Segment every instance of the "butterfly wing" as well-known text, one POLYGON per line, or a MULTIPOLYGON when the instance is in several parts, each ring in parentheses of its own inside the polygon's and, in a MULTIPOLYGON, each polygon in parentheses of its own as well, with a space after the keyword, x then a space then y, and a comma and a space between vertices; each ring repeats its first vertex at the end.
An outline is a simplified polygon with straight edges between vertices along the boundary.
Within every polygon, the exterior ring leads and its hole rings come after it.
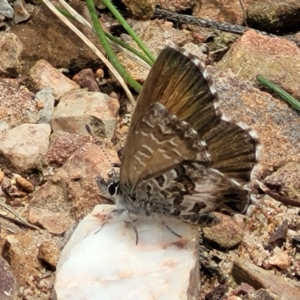
MULTIPOLYGON (((218 190, 217 197, 213 192, 206 201, 209 202, 212 195, 217 199, 215 203, 224 203, 231 197, 231 205, 234 211, 243 211, 249 200, 248 194, 239 184, 243 185, 249 181, 253 167, 256 161, 256 141, 250 132, 233 123, 227 122, 218 111, 217 104, 217 96, 210 79, 200 62, 194 56, 190 56, 168 47, 158 57, 147 78, 137 102, 124 150, 120 174, 120 188, 124 196, 129 195, 135 199, 134 191, 139 190, 139 198, 142 193, 142 185, 150 180, 166 174, 176 167, 184 164, 196 162, 222 177, 222 189, 218 182, 210 186, 218 190), (236 202, 241 195, 240 203, 236 202)), ((197 198, 195 193, 185 195, 186 202, 197 198)), ((200 203, 201 201, 195 199, 195 203, 200 203)))
POLYGON ((175 217, 192 224, 199 225, 208 225, 216 220, 210 216, 209 212, 216 211, 229 214, 239 212, 243 212, 249 202, 249 196, 247 191, 242 187, 237 185, 228 178, 215 170, 197 162, 191 162, 178 165, 171 170, 158 176, 143 181, 139 184, 131 195, 131 199, 135 199, 138 194, 139 200, 139 208, 148 214, 157 213, 175 217))
MULTIPOLYGON (((149 135, 145 135, 137 134, 138 130, 146 123, 141 120, 143 114, 150 115, 146 113, 152 104, 159 103, 164 106, 165 112, 163 118, 159 118, 159 122, 168 115, 173 113, 178 119, 201 118, 203 126, 209 126, 213 127, 215 116, 214 108, 210 90, 204 77, 195 64, 186 56, 172 48, 167 48, 161 52, 151 70, 140 94, 133 114, 130 128, 125 145, 120 174, 120 183, 129 185, 136 186, 138 180, 142 180, 141 175, 145 176, 159 172, 163 172, 178 162, 170 159, 165 161, 161 153, 157 151, 151 154, 151 164, 149 158, 147 163, 140 157, 144 148, 150 142, 151 151, 156 150, 158 146, 158 140, 151 140, 149 135), (137 165, 137 159, 146 165, 146 169, 143 168, 143 174, 141 174, 140 166, 137 165)), ((164 141, 165 145, 160 144, 159 151, 165 152, 166 157, 169 151, 176 151, 177 145, 166 147, 168 141, 164 141)), ((166 136, 158 137, 163 133, 160 126, 156 126, 155 133, 160 140, 166 139, 166 136)), ((195 159, 196 154, 191 150, 189 159, 195 159)), ((161 111, 156 113, 163 113, 161 111)), ((171 128, 169 123, 169 129, 171 128)))
POLYGON ((253 169, 257 162, 258 153, 257 152, 258 141, 256 137, 256 133, 244 125, 244 128, 239 125, 221 119, 220 123, 215 127, 203 134, 203 138, 206 142, 208 146, 207 149, 211 156, 211 167, 219 171, 230 178, 238 182, 239 184, 244 185, 248 183, 253 175, 253 169))
POLYGON ((147 108, 152 103, 158 102, 165 106, 168 111, 176 116, 180 120, 188 122, 192 127, 200 133, 200 137, 204 133, 215 127, 218 123, 216 116, 214 99, 217 97, 208 75, 200 61, 193 56, 185 54, 172 48, 166 48, 160 54, 152 67, 140 93, 132 119, 132 124, 136 123, 139 117, 147 108))
POLYGON ((151 103, 158 102, 164 105, 169 112, 176 115, 179 120, 189 123, 192 128, 196 130, 201 138, 205 140, 211 157, 211 167, 218 169, 223 173, 241 184, 245 184, 250 180, 252 171, 257 159, 256 151, 257 141, 253 132, 234 123, 226 121, 219 111, 218 106, 218 96, 204 65, 194 56, 181 49, 178 51, 172 48, 166 48, 160 54, 150 72, 139 96, 132 120, 134 125, 140 116, 147 108, 151 103))
POLYGON ((125 185, 133 191, 140 182, 152 177, 158 176, 184 161, 189 160, 198 161, 205 165, 209 163, 208 154, 205 149, 205 143, 199 139, 197 132, 192 129, 186 122, 181 122, 173 115, 171 115, 163 105, 159 103, 154 103, 149 106, 147 110, 142 113, 140 118, 132 127, 128 135, 124 152, 120 173, 120 185, 123 190, 125 185))
POLYGON ((120 188, 126 207, 134 211, 143 211, 148 214, 157 213, 176 217, 184 221, 194 224, 208 224, 215 220, 207 217, 210 211, 220 211, 228 213, 243 212, 249 203, 249 196, 247 191, 240 185, 215 169, 209 166, 209 155, 206 150, 205 143, 200 139, 198 134, 185 122, 179 120, 168 112, 164 106, 158 103, 153 103, 142 115, 133 127, 129 138, 132 143, 130 149, 121 165, 120 188))

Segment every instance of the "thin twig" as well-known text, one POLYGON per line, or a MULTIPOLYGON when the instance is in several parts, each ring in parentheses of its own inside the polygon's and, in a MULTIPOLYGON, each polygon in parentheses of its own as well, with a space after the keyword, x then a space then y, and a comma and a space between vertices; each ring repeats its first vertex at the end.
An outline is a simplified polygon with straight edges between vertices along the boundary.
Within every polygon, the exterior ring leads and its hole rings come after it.
POLYGON ((15 219, 5 215, 1 214, 0 213, 0 217, 1 217, 5 219, 9 220, 19 225, 21 225, 28 228, 37 230, 41 230, 42 229, 34 225, 30 224, 23 218, 17 213, 7 205, 4 202, 0 201, 0 205, 17 217, 20 220, 15 219))
MULTIPOLYGON (((163 18, 181 23, 185 23, 198 25, 204 27, 238 34, 243 34, 251 28, 246 27, 238 25, 234 25, 229 23, 212 21, 188 15, 180 14, 161 9, 155 8, 154 18, 163 18)), ((295 38, 296 37, 290 36, 279 36, 271 34, 258 30, 252 29, 257 33, 263 35, 279 38, 284 38, 293 42, 300 48, 300 41, 295 38)))
POLYGON ((256 182, 261 190, 266 194, 272 198, 286 205, 290 205, 296 207, 300 207, 300 201, 294 200, 289 199, 278 194, 274 192, 270 189, 263 183, 257 180, 256 181, 256 182))

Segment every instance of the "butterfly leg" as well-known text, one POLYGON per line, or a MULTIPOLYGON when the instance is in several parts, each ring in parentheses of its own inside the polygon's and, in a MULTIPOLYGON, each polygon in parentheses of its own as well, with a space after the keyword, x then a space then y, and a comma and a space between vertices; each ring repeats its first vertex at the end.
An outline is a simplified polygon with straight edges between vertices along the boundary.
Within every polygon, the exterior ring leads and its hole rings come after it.
POLYGON ((182 236, 178 234, 169 227, 163 220, 159 214, 158 216, 164 226, 174 235, 180 238, 182 238, 182 236))
POLYGON ((130 213, 134 213, 130 210, 126 209, 127 215, 130 220, 135 232, 136 236, 136 246, 138 243, 138 232, 136 227, 134 223, 136 222, 138 218, 137 217, 134 221, 132 218, 130 214, 130 213))

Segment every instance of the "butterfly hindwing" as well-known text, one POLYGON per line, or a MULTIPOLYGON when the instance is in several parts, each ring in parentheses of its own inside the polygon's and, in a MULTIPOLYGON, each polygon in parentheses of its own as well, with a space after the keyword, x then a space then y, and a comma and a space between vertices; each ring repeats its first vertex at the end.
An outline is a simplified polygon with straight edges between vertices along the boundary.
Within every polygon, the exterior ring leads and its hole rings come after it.
POLYGON ((142 181, 131 191, 127 190, 127 186, 125 186, 125 200, 131 202, 132 199, 136 199, 134 203, 129 204, 132 210, 132 204, 135 211, 142 211, 148 214, 156 213, 177 218, 195 225, 209 225, 216 220, 210 216, 210 212, 217 211, 229 214, 236 213, 242 213, 249 203, 249 199, 248 192, 241 186, 237 185, 222 174, 204 165, 197 162, 189 162, 187 163, 181 163, 170 170, 158 176, 142 181))

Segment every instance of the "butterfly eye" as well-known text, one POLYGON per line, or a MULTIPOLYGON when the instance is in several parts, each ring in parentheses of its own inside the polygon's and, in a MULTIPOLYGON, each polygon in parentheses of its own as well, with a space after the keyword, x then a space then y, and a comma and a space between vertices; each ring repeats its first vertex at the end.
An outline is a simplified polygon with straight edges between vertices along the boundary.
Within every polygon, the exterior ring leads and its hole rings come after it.
POLYGON ((117 182, 110 182, 107 187, 107 192, 112 196, 116 195, 118 192, 119 183, 117 182))

